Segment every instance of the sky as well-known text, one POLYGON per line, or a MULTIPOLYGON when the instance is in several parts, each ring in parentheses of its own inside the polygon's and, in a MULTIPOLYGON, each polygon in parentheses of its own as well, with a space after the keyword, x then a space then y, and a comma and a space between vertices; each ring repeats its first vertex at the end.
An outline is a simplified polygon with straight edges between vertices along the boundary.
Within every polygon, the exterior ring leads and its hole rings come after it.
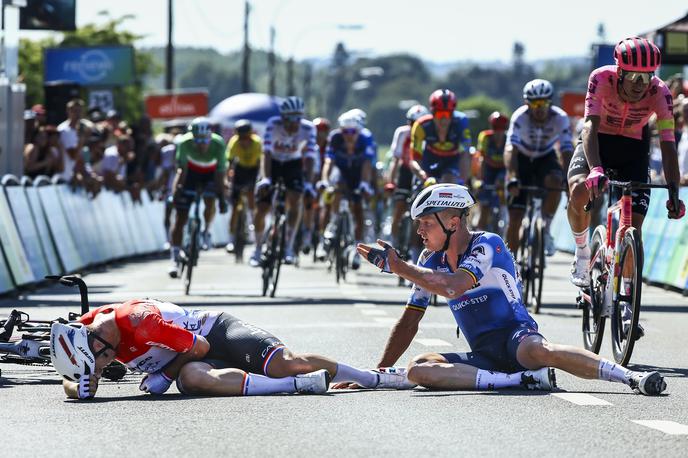
MULTIPOLYGON (((655 29, 684 16, 688 11, 688 4, 674 0, 575 0, 571 1, 499 0, 336 0, 251 0, 249 39, 253 49, 268 49, 271 24, 276 30, 275 50, 284 57, 300 59, 330 57, 337 42, 344 42, 346 47, 355 54, 372 56, 407 52, 433 62, 476 61, 510 61, 514 41, 521 41, 525 46, 527 61, 563 57, 587 56, 592 43, 597 41, 598 24, 605 23, 607 42, 615 42, 625 37, 655 29), (356 26, 354 31, 342 27, 356 26)), ((243 42, 244 0, 174 0, 174 42, 176 46, 212 47, 224 52, 239 50, 243 42)), ((137 43, 142 46, 162 46, 167 42, 167 0, 77 0, 77 26, 105 21, 99 12, 106 9, 114 19, 126 14, 135 15, 122 27, 145 37, 137 43)), ((31 38, 45 36, 46 32, 21 31, 21 36, 31 38)))

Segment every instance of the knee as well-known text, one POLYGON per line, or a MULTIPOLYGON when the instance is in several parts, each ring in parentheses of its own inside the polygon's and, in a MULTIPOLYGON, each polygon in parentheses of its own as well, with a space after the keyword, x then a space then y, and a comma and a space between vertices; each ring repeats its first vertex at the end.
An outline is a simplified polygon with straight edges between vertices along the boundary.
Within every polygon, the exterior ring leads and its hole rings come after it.
POLYGON ((427 387, 432 385, 434 380, 433 373, 433 366, 437 363, 430 361, 419 364, 409 367, 407 373, 407 377, 409 381, 418 385, 427 387))
POLYGON ((180 388, 186 394, 197 394, 205 392, 208 386, 208 374, 202 364, 191 362, 184 365, 180 371, 177 381, 180 388))
POLYGON ((553 345, 547 341, 543 340, 532 344, 527 347, 526 354, 529 360, 536 362, 545 366, 553 366, 556 353, 553 345))
POLYGON ((308 370, 304 369, 301 358, 300 358, 289 350, 285 348, 281 351, 277 352, 271 360, 266 370, 266 375, 270 377, 277 378, 296 375, 301 373, 308 372, 308 370))
POLYGON ((423 353, 425 354, 421 354, 414 357, 409 365, 409 368, 413 367, 417 365, 432 361, 433 362, 437 360, 436 355, 435 353, 423 353))
POLYGON ((569 204, 572 208, 577 209, 582 209, 587 203, 589 198, 589 194, 587 189, 583 181, 578 181, 570 184, 570 199, 569 204))

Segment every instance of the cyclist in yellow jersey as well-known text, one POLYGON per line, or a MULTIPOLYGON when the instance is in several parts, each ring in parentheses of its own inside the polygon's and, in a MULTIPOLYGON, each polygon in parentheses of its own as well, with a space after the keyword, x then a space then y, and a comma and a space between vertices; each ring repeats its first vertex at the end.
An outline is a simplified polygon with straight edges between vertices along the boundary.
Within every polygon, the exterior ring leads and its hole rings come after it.
MULTIPOLYGON (((227 150, 227 156, 229 164, 228 175, 231 186, 231 194, 232 212, 230 220, 229 242, 226 247, 228 252, 234 252, 234 229, 237 213, 238 203, 242 193, 246 193, 248 208, 248 216, 249 226, 252 222, 255 210, 255 196, 254 191, 263 150, 262 149, 262 142, 259 136, 253 132, 252 123, 247 120, 243 119, 236 122, 234 126, 235 134, 229 139, 227 150)), ((262 232, 264 228, 262 224, 256 224, 255 230, 262 232)))
POLYGON ((506 138, 506 130, 509 124, 509 118, 496 110, 488 118, 491 129, 481 131, 478 136, 477 149, 482 159, 480 171, 482 183, 478 198, 480 205, 480 216, 478 228, 486 229, 494 207, 498 208, 504 203, 499 200, 498 187, 503 189, 506 170, 503 157, 506 138), (490 187, 493 189, 484 189, 490 187))

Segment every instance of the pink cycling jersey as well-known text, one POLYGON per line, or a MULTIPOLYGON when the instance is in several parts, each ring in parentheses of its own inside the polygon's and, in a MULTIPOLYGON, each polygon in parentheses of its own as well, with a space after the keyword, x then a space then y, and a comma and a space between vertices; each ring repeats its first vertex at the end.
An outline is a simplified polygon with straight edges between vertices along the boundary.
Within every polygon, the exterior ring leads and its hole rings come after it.
POLYGON ((665 84, 660 78, 653 76, 647 93, 640 101, 633 103, 624 102, 619 96, 617 90, 618 78, 615 64, 594 69, 589 78, 585 107, 585 117, 592 116, 600 116, 599 132, 612 135, 619 135, 636 139, 642 139, 642 130, 654 112, 657 116, 657 127, 662 141, 675 142, 674 132, 673 103, 672 95, 665 84))

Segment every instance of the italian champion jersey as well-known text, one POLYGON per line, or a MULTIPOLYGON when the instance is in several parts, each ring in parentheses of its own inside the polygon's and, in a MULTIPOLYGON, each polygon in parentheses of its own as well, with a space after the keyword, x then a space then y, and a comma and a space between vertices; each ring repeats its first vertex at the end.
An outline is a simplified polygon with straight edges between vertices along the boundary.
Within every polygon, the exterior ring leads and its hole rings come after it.
POLYGON ((206 152, 201 152, 195 142, 192 132, 188 132, 179 139, 176 152, 176 162, 179 167, 186 168, 199 173, 212 173, 216 171, 224 172, 227 167, 227 161, 225 151, 225 145, 221 136, 213 133, 206 152))

